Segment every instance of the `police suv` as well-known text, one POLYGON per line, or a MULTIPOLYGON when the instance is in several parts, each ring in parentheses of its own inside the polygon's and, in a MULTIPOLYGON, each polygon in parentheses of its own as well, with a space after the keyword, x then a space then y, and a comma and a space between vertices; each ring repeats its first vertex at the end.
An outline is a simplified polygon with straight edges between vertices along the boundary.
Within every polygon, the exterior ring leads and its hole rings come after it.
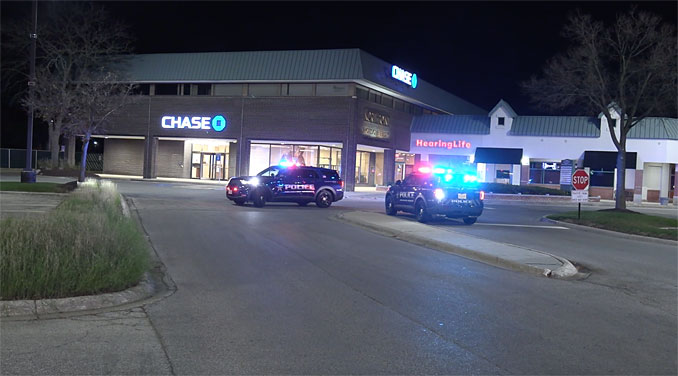
POLYGON ((466 173, 449 168, 420 167, 413 173, 409 175, 402 181, 396 181, 395 185, 390 186, 385 196, 385 210, 388 215, 396 215, 399 210, 415 214, 418 221, 424 223, 430 220, 435 215, 444 215, 450 218, 460 218, 468 225, 472 225, 482 213, 485 193, 478 188, 477 178, 474 174, 466 173))
POLYGON ((304 166, 297 164, 285 164, 276 166, 272 166, 262 171, 255 176, 235 177, 230 179, 226 189, 226 197, 238 205, 244 205, 247 201, 251 201, 255 207, 263 207, 266 202, 295 202, 302 206, 314 201, 319 208, 328 208, 332 203, 343 199, 343 181, 335 170, 323 168, 304 166))

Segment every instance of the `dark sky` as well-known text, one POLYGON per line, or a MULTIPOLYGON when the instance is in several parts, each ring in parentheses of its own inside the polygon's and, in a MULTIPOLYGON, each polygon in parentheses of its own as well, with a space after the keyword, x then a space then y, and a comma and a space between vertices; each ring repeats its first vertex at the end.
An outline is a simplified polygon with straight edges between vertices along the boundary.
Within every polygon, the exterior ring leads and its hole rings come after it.
MULTIPOLYGON (((675 26, 678 12, 677 2, 554 2, 550 1, 516 2, 392 2, 230 2, 160 1, 146 2, 128 1, 102 2, 102 5, 118 19, 127 23, 136 39, 135 53, 269 50, 338 48, 360 48, 388 62, 398 65, 435 85, 488 110, 502 98, 510 103, 518 114, 543 114, 542 109, 530 107, 528 99, 520 92, 519 83, 533 74, 538 74, 548 58, 563 50, 567 45, 560 32, 569 14, 577 9, 603 20, 613 20, 616 13, 626 11, 635 3, 639 9, 654 12, 675 26)), ((2 19, 21 15, 30 9, 30 2, 12 2, 2 1, 2 19)))

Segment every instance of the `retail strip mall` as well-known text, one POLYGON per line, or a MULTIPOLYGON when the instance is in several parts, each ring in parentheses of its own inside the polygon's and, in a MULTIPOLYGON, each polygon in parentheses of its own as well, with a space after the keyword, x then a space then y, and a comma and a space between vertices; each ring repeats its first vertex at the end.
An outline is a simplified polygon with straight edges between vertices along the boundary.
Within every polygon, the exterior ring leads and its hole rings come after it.
MULTIPOLYGON (((592 170, 592 194, 611 199, 615 180, 613 147, 605 117, 570 117, 518 116, 508 103, 501 101, 489 112, 435 86, 417 76, 413 68, 392 65, 358 49, 269 51, 132 55, 125 65, 130 81, 139 84, 140 98, 115 116, 105 131, 95 136, 104 139, 104 173, 142 176, 223 180, 240 175, 252 175, 289 157, 307 165, 329 167, 339 171, 349 191, 359 187, 386 185, 404 177, 420 161, 451 166, 461 162, 475 164, 481 181, 514 184, 534 184, 557 187, 570 176, 570 163, 592 170)), ((632 130, 628 143, 627 196, 635 200, 662 201, 675 197, 675 178, 678 159, 678 118, 648 118, 632 130)))

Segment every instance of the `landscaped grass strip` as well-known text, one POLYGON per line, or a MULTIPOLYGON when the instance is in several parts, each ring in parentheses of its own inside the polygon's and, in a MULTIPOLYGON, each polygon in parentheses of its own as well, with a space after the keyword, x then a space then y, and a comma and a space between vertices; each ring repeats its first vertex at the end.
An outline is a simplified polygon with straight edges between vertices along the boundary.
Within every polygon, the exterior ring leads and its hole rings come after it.
POLYGON ((654 216, 635 212, 624 212, 608 210, 603 210, 599 211, 581 211, 581 220, 577 220, 577 211, 549 215, 548 218, 582 225, 626 233, 674 240, 678 240, 678 219, 654 216))
POLYGON ((78 189, 57 208, 44 216, 14 219, 10 217, 0 223, 0 298, 5 300, 55 298, 119 291, 137 284, 148 268, 150 251, 135 221, 124 216, 121 211, 119 197, 112 184, 90 183, 90 185, 78 189))

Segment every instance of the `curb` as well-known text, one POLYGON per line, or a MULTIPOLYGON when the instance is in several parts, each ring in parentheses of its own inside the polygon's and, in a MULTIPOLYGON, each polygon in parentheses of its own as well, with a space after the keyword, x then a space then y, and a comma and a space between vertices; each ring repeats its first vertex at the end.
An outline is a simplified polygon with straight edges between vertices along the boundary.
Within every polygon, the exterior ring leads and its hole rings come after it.
POLYGON ((678 245, 678 241, 667 239, 658 238, 620 232, 588 226, 550 219, 543 215, 540 220, 540 221, 564 226, 588 232, 595 232, 628 239, 643 241, 675 246, 678 245))
POLYGON ((544 252, 522 247, 516 246, 530 251, 550 256, 562 263, 562 266, 554 270, 521 263, 482 253, 445 242, 430 239, 407 233, 403 233, 386 227, 360 221, 351 220, 344 217, 344 213, 339 213, 336 217, 338 220, 368 228, 381 234, 392 237, 399 240, 433 249, 455 254, 472 260, 481 262, 505 269, 523 272, 530 274, 556 278, 565 279, 575 276, 578 272, 572 263, 567 259, 544 252))
MULTIPOLYGON (((122 291, 102 294, 52 299, 30 300, 0 300, 0 317, 4 320, 34 320, 72 315, 90 314, 99 311, 108 311, 115 308, 120 309, 148 304, 165 298, 173 294, 176 290, 176 286, 166 272, 166 268, 159 258, 142 223, 137 211, 135 210, 137 220, 152 251, 149 250, 153 266, 151 270, 145 273, 142 279, 137 285, 122 291)), ((121 204, 124 215, 131 218, 131 211, 123 195, 119 193, 121 200, 121 204)))

